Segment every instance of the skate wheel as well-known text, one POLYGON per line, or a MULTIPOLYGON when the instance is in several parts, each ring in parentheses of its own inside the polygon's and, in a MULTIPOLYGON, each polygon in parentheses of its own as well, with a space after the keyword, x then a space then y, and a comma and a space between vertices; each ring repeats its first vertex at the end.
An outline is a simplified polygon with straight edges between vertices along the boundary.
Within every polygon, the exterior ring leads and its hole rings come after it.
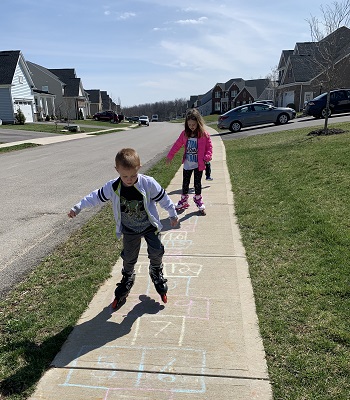
POLYGON ((166 294, 162 294, 161 296, 161 300, 162 298, 163 303, 167 303, 167 295, 166 294))
POLYGON ((204 210, 199 210, 199 214, 205 216, 206 215, 206 211, 204 210))
POLYGON ((112 309, 116 309, 117 307, 119 302, 118 299, 115 298, 111 305, 112 309))
POLYGON ((119 309, 122 305, 126 303, 126 297, 124 298, 119 299, 115 298, 111 305, 112 309, 115 310, 119 309))

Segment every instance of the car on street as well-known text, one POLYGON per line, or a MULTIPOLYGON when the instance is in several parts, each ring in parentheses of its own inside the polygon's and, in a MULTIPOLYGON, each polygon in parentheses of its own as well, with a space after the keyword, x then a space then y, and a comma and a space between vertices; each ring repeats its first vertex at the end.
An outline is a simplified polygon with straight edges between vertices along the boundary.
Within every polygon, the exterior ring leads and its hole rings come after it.
POLYGON ((98 112, 94 114, 92 118, 97 121, 109 121, 114 123, 118 123, 120 122, 118 114, 113 111, 101 111, 103 112, 98 112))
POLYGON ((262 103, 274 106, 274 101, 272 100, 257 100, 254 102, 258 103, 262 103))
POLYGON ((145 116, 143 115, 139 117, 139 125, 142 125, 149 126, 149 122, 150 124, 148 116, 145 116))
POLYGON ((218 117, 217 126, 221 129, 228 129, 232 132, 237 132, 241 130, 241 128, 258 125, 272 123, 277 124, 285 124, 296 117, 296 112, 294 109, 285 107, 277 107, 266 104, 254 102, 256 103, 245 104, 232 109, 223 114, 218 117))
POLYGON ((153 114, 151 118, 151 122, 158 122, 158 114, 153 114))
MULTIPOLYGON (((350 112, 350 89, 339 89, 330 91, 330 100, 328 112, 328 116, 333 115, 331 114, 346 113, 350 112)), ((323 93, 308 102, 305 107, 304 114, 312 116, 316 118, 325 118, 327 112, 326 108, 327 98, 327 93, 323 93)))

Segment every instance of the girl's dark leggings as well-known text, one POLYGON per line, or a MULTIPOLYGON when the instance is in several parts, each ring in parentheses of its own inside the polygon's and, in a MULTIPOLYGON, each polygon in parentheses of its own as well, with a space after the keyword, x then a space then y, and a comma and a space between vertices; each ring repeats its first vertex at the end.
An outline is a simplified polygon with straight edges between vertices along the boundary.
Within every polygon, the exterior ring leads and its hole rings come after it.
POLYGON ((197 167, 196 169, 192 170, 187 170, 183 169, 183 179, 182 190, 182 194, 188 194, 189 192, 189 187, 191 179, 192 174, 194 171, 194 184, 195 194, 200 196, 202 188, 201 181, 203 173, 203 171, 199 171, 197 167))

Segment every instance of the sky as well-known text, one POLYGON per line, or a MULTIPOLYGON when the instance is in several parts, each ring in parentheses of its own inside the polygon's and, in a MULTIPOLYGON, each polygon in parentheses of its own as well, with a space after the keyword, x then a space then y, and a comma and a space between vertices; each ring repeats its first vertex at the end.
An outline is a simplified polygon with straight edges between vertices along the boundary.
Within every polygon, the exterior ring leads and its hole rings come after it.
POLYGON ((123 107, 179 99, 188 99, 192 95, 204 94, 219 82, 225 82, 233 78, 253 79, 264 78, 277 66, 282 50, 293 49, 296 42, 311 41, 309 21, 312 15, 322 19, 320 5, 332 4, 318 0, 269 1, 257 0, 244 1, 228 0, 29 0, 1 0, 0 23, 0 50, 20 50, 26 60, 48 68, 74 68, 85 90, 94 89, 106 90, 112 99, 123 107))

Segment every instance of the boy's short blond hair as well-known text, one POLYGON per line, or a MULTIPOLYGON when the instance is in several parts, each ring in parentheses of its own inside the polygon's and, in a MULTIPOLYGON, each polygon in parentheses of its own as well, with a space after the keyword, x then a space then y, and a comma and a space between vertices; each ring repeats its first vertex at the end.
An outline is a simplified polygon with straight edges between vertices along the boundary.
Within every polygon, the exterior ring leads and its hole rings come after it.
POLYGON ((134 168, 138 168, 141 166, 140 162, 140 158, 138 154, 135 149, 129 148, 122 148, 117 154, 115 158, 115 164, 116 168, 120 167, 128 169, 134 168))

